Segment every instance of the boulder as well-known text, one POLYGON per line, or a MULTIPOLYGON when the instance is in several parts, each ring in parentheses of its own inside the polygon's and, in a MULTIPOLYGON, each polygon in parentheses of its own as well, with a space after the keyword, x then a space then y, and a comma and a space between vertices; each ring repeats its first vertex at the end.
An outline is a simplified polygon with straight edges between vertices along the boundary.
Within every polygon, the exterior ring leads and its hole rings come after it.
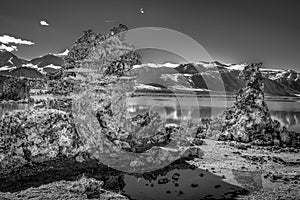
POLYGON ((39 163, 54 159, 59 156, 75 156, 79 151, 80 141, 79 136, 76 131, 70 115, 65 112, 52 109, 47 110, 42 109, 40 110, 18 110, 7 113, 0 119, 0 171, 2 175, 8 173, 14 169, 29 163, 39 163))

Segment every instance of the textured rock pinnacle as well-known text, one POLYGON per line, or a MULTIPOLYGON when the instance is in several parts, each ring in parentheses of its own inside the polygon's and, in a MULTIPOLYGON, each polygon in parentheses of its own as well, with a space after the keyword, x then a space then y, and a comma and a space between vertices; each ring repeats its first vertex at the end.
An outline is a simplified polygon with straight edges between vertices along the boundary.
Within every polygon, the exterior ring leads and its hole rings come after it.
POLYGON ((246 66, 240 75, 245 82, 245 85, 237 94, 235 102, 233 106, 227 109, 221 117, 223 121, 222 128, 218 134, 217 139, 222 140, 232 140, 246 143, 251 142, 258 145, 267 145, 280 144, 284 146, 299 146, 299 134, 288 131, 285 127, 281 128, 279 122, 272 120, 268 107, 264 99, 264 79, 260 70, 262 63, 257 63, 246 66))

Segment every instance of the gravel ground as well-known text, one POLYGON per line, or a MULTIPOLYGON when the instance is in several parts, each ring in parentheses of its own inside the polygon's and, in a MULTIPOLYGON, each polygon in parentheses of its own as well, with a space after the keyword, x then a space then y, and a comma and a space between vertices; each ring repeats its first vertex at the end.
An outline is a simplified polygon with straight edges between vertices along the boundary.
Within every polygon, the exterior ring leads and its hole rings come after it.
POLYGON ((200 159, 198 159, 188 162, 197 166, 200 168, 206 169, 215 174, 222 176, 224 180, 232 184, 240 186, 250 191, 250 194, 239 198, 242 199, 300 199, 300 153, 298 149, 289 148, 263 147, 254 146, 232 142, 221 142, 204 139, 205 145, 200 146, 204 156, 200 159))

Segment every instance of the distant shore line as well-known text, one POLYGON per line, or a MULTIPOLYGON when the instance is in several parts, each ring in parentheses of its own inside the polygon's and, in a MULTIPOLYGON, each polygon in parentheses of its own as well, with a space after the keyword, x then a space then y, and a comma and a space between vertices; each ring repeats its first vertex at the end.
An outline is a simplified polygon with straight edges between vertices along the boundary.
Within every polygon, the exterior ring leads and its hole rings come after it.
MULTIPOLYGON (((172 98, 179 98, 177 97, 186 98, 203 98, 222 99, 230 99, 234 100, 235 99, 235 95, 231 94, 227 95, 213 94, 199 94, 179 93, 167 93, 137 92, 138 93, 133 93, 127 94, 127 97, 131 98, 146 97, 151 97, 172 98)), ((265 100, 272 101, 283 101, 281 100, 288 101, 292 101, 292 102, 296 101, 300 101, 300 97, 294 96, 279 96, 265 95, 265 100)), ((34 103, 34 101, 30 101, 27 99, 23 99, 25 100, 16 100, 18 101, 10 100, 0 100, 0 104, 16 104, 14 103, 21 104, 30 104, 34 103)), ((60 98, 60 97, 53 95, 53 99, 60 98)), ((65 96, 66 99, 69 96, 65 96)), ((40 95, 35 95, 38 96, 40 95)))
MULTIPOLYGON (((197 94, 179 93, 161 93, 143 92, 138 92, 130 95, 130 97, 145 97, 143 96, 152 97, 188 97, 207 98, 218 98, 235 99, 236 94, 219 95, 221 94, 197 94)), ((281 96, 265 95, 265 99, 268 100, 275 100, 273 101, 280 100, 292 100, 290 101, 296 100, 300 100, 300 97, 294 96, 281 96)))

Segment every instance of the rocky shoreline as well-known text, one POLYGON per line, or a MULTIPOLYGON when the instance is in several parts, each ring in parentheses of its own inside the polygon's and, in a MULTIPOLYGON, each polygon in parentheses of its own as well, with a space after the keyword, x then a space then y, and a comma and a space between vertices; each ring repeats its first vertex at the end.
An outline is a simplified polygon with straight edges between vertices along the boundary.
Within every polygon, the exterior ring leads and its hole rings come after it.
POLYGON ((103 182, 90 178, 83 177, 76 181, 63 181, 65 180, 50 183, 34 188, 30 188, 19 192, 9 193, 11 192, 5 193, 0 193, 0 199, 13 200, 20 199, 46 199, 51 200, 62 199, 77 200, 92 199, 115 200, 127 200, 128 198, 120 194, 112 192, 102 189, 103 182))

